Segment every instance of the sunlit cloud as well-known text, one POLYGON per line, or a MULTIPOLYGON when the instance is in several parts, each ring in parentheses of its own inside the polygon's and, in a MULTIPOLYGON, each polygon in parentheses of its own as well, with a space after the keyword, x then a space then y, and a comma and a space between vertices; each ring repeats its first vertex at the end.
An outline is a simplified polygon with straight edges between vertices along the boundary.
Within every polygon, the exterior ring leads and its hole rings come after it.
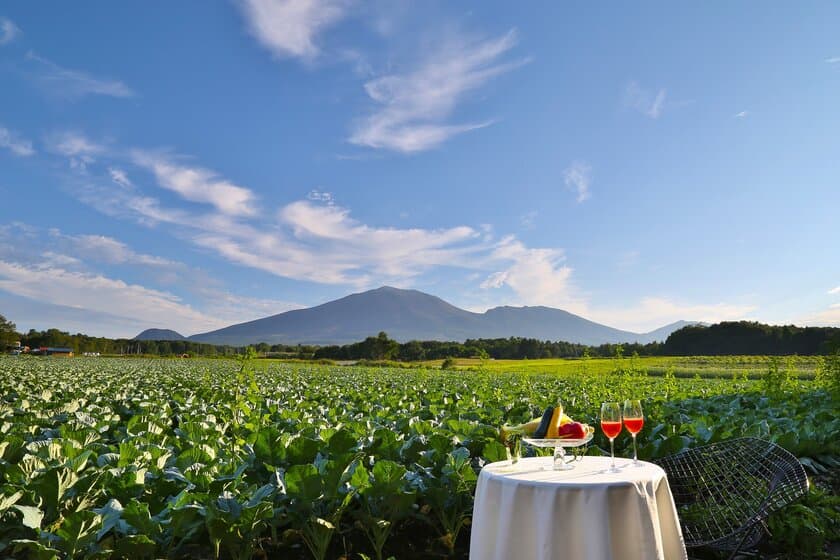
POLYGON ((750 113, 747 111, 742 111, 736 114, 732 117, 741 119, 747 117, 750 113))
POLYGON ((499 59, 516 45, 518 34, 513 30, 500 37, 483 40, 470 40, 460 37, 445 41, 414 68, 403 73, 388 74, 369 81, 365 85, 365 91, 376 106, 375 110, 357 123, 349 139, 352 144, 407 153, 419 152, 436 147, 455 135, 492 125, 492 120, 463 123, 448 122, 452 114, 468 93, 480 88, 493 78, 523 65, 528 60, 503 61, 499 59))
POLYGON ((828 294, 832 295, 836 294, 840 294, 840 286, 838 286, 828 291, 828 294))
POLYGON ((137 165, 152 171, 159 185, 178 194, 185 199, 194 202, 210 204, 224 214, 246 216, 253 215, 257 212, 254 204, 256 197, 251 190, 236 185, 229 181, 219 177, 216 172, 200 167, 181 164, 164 155, 137 150, 132 153, 133 162, 137 165))
POLYGON ((541 305, 557 307, 570 311, 580 313, 586 310, 586 303, 572 282, 573 269, 565 263, 566 258, 562 249, 540 248, 530 248, 514 237, 510 236, 501 240, 493 249, 488 258, 488 264, 504 265, 504 268, 488 275, 480 285, 483 290, 507 287, 515 293, 515 305, 541 305))
POLYGON ((320 51, 315 38, 325 30, 334 25, 344 17, 350 4, 349 0, 239 0, 239 5, 252 35, 266 48, 279 58, 294 57, 310 60, 316 57, 320 51))

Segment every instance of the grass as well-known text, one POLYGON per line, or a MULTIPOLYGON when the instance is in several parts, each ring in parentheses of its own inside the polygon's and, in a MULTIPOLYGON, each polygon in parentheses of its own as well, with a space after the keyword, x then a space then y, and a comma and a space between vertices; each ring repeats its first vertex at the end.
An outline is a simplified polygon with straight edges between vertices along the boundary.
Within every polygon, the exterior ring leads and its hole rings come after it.
MULTIPOLYGON (((734 376, 756 379, 763 375, 774 358, 766 356, 700 356, 680 357, 656 356, 652 357, 595 358, 556 358, 528 360, 502 360, 467 358, 454 359, 454 369, 465 370, 476 370, 492 372, 517 372, 533 374, 557 374, 582 373, 595 375, 610 373, 619 370, 643 372, 653 376, 663 376, 671 368, 675 377, 730 378, 734 376)), ((813 379, 818 359, 812 356, 790 356, 778 358, 780 369, 789 369, 800 379, 813 379)), ((440 368, 443 360, 422 361, 423 366, 440 368)))

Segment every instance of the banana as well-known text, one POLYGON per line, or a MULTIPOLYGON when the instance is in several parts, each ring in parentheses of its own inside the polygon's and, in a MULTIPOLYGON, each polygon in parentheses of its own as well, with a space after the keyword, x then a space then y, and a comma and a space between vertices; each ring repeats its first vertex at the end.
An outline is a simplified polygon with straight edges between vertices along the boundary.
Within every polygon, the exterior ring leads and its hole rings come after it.
POLYGON ((551 419, 553 415, 554 407, 546 407, 546 409, 541 419, 538 427, 534 433, 534 437, 538 439, 545 438, 547 432, 550 424, 551 419))

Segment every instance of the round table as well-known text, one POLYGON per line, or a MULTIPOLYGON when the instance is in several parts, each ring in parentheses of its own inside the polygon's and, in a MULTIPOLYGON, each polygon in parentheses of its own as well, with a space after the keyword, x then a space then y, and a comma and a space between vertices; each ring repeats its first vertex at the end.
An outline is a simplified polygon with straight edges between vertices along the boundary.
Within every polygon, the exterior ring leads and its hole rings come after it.
POLYGON ((585 456, 573 463, 576 468, 566 471, 552 471, 553 457, 525 458, 512 467, 508 461, 489 464, 482 469, 477 483, 470 546, 470 560, 556 560, 677 560, 687 558, 676 510, 664 470, 654 464, 643 462, 636 468, 629 459, 616 458, 619 473, 609 473, 610 457, 585 456))

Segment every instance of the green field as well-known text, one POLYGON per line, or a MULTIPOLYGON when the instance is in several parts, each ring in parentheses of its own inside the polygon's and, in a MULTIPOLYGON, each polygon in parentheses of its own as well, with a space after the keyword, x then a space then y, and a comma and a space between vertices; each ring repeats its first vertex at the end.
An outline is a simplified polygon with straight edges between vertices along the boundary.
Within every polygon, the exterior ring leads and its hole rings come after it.
MULTIPOLYGON (((704 378, 726 378, 746 376, 754 379, 762 377, 772 362, 776 359, 780 369, 789 370, 797 377, 806 379, 812 378, 821 359, 819 356, 794 356, 774 358, 765 356, 697 356, 681 357, 659 356, 633 357, 619 358, 566 358, 526 360, 454 359, 454 368, 459 369, 499 372, 541 373, 554 374, 607 374, 628 370, 632 372, 644 373, 654 376, 663 376, 670 368, 676 377, 691 377, 698 375, 704 378)), ((424 362, 429 368, 442 365, 442 360, 424 362)))
MULTIPOLYGON (((0 357, 0 556, 15 558, 388 558, 466 558, 476 477, 483 463, 505 458, 506 450, 498 440, 498 426, 528 420, 561 398, 573 418, 593 424, 601 401, 642 398, 648 420, 639 437, 641 459, 656 458, 693 446, 748 434, 774 440, 799 457, 814 482, 809 499, 774 516, 768 554, 813 557, 838 533, 837 475, 840 464, 840 423, 836 393, 839 363, 796 358, 798 369, 770 368, 766 360, 749 369, 761 378, 744 379, 745 362, 712 379, 694 377, 701 363, 715 371, 722 359, 639 359, 646 367, 630 367, 631 359, 467 363, 472 370, 325 366, 268 360, 60 359, 0 357), (816 374, 816 380, 798 378, 799 370, 816 374), (671 374, 649 375, 655 367, 670 369, 671 374), (683 363, 688 378, 675 376, 683 363)), ((623 433, 616 442, 616 454, 628 456, 630 439, 623 433)), ((609 448, 598 431, 589 453, 609 448)))

